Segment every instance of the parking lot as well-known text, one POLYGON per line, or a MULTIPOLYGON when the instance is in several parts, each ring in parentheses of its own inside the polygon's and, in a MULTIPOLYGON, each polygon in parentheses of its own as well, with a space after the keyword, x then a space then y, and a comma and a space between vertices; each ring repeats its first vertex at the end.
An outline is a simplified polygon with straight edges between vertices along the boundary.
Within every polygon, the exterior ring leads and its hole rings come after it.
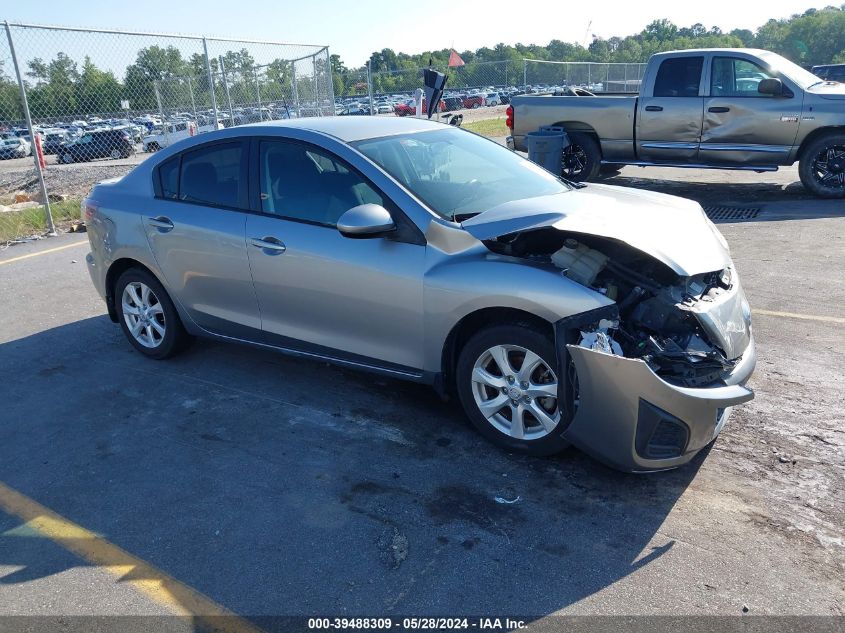
MULTIPOLYGON (((845 432, 842 427, 845 372, 842 329, 845 324, 845 210, 840 202, 812 200, 804 196, 793 170, 769 175, 628 168, 610 182, 690 195, 709 205, 742 204, 761 208, 754 220, 722 225, 753 308, 759 360, 752 384, 758 397, 737 410, 715 444, 684 469, 646 476, 621 475, 572 450, 553 459, 537 459, 508 454, 482 441, 453 403, 442 403, 429 388, 261 351, 199 340, 188 353, 168 362, 147 361, 129 347, 118 327, 110 322, 85 270, 86 237, 73 234, 0 251, 0 392, 3 398, 0 429, 0 615, 241 615, 220 628, 251 631, 263 615, 415 616, 519 615, 535 623, 553 615, 845 615, 845 432)), ((192 631, 191 619, 172 623, 192 631)))

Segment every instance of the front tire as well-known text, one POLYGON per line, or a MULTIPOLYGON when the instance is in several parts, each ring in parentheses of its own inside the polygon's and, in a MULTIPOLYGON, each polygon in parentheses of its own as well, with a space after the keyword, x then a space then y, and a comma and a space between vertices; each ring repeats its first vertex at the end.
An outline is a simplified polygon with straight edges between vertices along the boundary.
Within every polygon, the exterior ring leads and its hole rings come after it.
POLYGON ((827 134, 812 142, 804 151, 799 164, 799 176, 805 188, 814 195, 823 198, 845 198, 845 134, 827 134))
POLYGON ((456 385, 459 398, 468 418, 484 437, 503 448, 536 456, 547 456, 560 452, 569 445, 560 435, 562 415, 558 407, 558 388, 554 344, 549 338, 529 325, 513 324, 493 326, 480 331, 470 338, 461 350, 456 367, 456 385))
POLYGON ((164 288, 154 276, 145 270, 133 268, 126 271, 118 278, 114 290, 114 300, 119 322, 124 334, 135 349, 151 359, 161 360, 172 356, 183 350, 190 341, 190 337, 185 330, 173 303, 164 288))
POLYGON ((594 180, 598 176, 601 165, 601 149, 595 137, 587 133, 579 132, 568 132, 570 143, 563 151, 561 176, 571 182, 582 182, 594 180))

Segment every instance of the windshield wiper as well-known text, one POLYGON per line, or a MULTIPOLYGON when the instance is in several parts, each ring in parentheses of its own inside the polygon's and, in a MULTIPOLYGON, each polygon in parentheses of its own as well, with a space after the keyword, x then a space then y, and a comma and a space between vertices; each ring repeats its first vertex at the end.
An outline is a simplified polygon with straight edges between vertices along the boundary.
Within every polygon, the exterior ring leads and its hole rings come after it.
POLYGON ((481 212, 466 212, 460 213, 455 211, 452 216, 452 221, 458 223, 468 219, 475 216, 481 212))

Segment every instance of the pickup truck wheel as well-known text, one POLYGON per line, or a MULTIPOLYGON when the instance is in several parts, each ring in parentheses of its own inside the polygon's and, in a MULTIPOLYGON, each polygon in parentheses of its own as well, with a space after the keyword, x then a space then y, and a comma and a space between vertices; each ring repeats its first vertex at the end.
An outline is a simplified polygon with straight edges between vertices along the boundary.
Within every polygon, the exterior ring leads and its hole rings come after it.
POLYGON ((575 182, 581 182, 594 180, 598 174, 601 167, 601 151, 598 143, 592 135, 579 132, 568 133, 570 144, 563 150, 562 167, 562 178, 575 182))
POLYGON ((811 143, 804 151, 799 166, 799 176, 806 189, 818 197, 829 198, 845 198, 845 134, 828 134, 811 143))
POLYGON ((570 444, 560 436, 562 416, 558 406, 558 383, 556 373, 556 356, 553 342, 529 324, 509 324, 489 327, 478 332, 467 341, 459 355, 455 372, 457 391, 462 405, 471 422, 485 438, 504 448, 538 456, 546 456, 560 452, 570 444))

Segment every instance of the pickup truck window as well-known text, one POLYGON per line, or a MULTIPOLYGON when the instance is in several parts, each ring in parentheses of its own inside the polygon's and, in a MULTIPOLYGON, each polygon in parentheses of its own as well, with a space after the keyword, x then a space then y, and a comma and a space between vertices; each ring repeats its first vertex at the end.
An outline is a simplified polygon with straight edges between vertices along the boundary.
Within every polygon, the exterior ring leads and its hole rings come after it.
POLYGON ((699 88, 704 59, 703 57, 683 56, 665 59, 660 65, 655 82, 653 97, 698 97, 699 88))
POLYGON ((774 77, 773 75, 759 65, 749 60, 729 57, 714 57, 711 78, 711 96, 754 97, 772 96, 758 93, 758 85, 761 80, 774 77))

